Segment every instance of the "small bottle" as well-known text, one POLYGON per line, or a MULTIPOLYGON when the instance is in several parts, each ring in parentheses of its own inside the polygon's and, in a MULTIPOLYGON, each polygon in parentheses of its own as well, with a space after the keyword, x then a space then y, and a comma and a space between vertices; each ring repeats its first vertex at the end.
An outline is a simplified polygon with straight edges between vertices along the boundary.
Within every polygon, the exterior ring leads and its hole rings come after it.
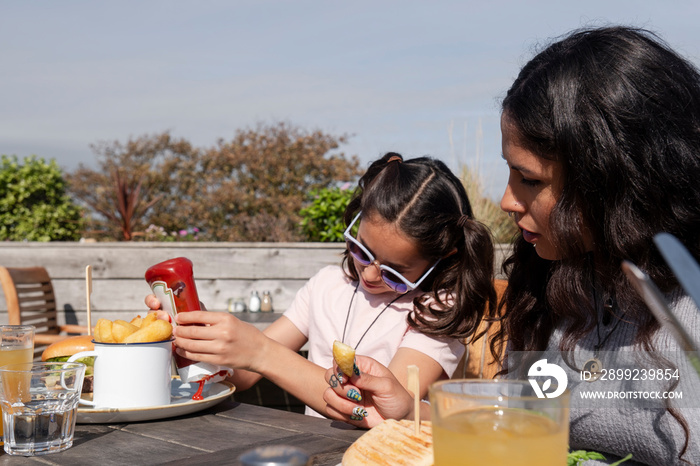
POLYGON ((245 312, 247 311, 247 307, 245 303, 243 298, 240 298, 236 300, 234 307, 235 312, 245 312))
POLYGON ((260 312, 261 308, 261 300, 259 295, 257 291, 256 292, 255 290, 251 292, 248 308, 250 313, 260 312))
POLYGON ((264 291, 263 294, 261 305, 261 309, 259 309, 263 312, 271 312, 273 311, 272 304, 272 299, 269 291, 264 291))
POLYGON ((229 298, 227 302, 227 309, 229 313, 233 313, 235 311, 234 304, 234 300, 233 298, 229 298))

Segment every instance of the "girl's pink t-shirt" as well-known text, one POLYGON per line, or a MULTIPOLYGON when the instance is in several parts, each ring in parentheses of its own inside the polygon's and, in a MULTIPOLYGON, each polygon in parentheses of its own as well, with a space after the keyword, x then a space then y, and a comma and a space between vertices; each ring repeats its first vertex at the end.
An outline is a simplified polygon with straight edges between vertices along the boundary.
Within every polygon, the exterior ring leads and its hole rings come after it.
MULTIPOLYGON (((344 343, 354 347, 357 355, 370 356, 387 367, 399 348, 403 347, 417 350, 438 362, 448 376, 452 375, 465 349, 461 341, 451 338, 428 336, 408 326, 407 317, 414 308, 412 299, 422 292, 414 291, 402 296, 392 304, 377 318, 382 311, 396 295, 391 294, 373 295, 365 292, 360 285, 355 294, 356 283, 348 280, 340 266, 328 266, 322 269, 299 290, 292 304, 283 314, 308 338, 308 359, 323 368, 333 367, 332 345, 334 340, 343 340, 344 327, 347 319, 344 343)), ((307 407, 307 414, 318 414, 307 407)))

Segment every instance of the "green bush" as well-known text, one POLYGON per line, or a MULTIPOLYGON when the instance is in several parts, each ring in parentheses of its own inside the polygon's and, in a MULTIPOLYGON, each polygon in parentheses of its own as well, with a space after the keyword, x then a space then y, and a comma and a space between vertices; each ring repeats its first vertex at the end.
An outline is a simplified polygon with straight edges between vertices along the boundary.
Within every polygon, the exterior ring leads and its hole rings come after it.
POLYGON ((324 188, 311 191, 310 196, 310 204, 299 211, 302 218, 300 225, 303 233, 309 241, 326 242, 344 242, 343 233, 346 227, 343 218, 345 210, 353 195, 353 189, 333 188, 324 188))
POLYGON ((66 184, 60 168, 53 159, 47 164, 44 159, 33 156, 25 158, 23 165, 19 163, 16 156, 9 157, 3 154, 0 164, 0 240, 25 241, 74 241, 79 239, 83 224, 81 210, 66 193, 66 184))

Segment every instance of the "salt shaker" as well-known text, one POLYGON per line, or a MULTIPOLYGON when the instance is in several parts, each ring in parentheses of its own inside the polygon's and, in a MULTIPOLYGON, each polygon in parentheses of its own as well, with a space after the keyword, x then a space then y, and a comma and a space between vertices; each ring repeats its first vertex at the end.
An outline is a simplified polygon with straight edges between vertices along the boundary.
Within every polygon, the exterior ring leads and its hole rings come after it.
POLYGON ((249 312, 260 312, 261 308, 261 300, 259 295, 257 291, 253 290, 251 294, 248 307, 249 312))
POLYGON ((263 312, 272 312, 273 308, 272 307, 272 299, 270 293, 270 291, 264 291, 261 303, 261 308, 259 309, 263 312))
POLYGON ((234 305, 234 308, 235 312, 246 312, 247 308, 243 298, 238 298, 240 299, 237 299, 234 305))

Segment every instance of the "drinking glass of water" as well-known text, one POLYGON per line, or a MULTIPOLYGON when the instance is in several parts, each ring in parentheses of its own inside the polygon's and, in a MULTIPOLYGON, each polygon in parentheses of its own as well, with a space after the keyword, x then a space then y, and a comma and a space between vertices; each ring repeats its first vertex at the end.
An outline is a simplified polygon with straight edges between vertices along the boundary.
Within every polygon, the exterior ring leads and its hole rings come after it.
POLYGON ((85 369, 85 365, 81 363, 36 363, 13 364, 0 367, 0 403, 2 409, 4 432, 4 451, 11 455, 34 456, 62 451, 72 446, 78 406, 85 369))

